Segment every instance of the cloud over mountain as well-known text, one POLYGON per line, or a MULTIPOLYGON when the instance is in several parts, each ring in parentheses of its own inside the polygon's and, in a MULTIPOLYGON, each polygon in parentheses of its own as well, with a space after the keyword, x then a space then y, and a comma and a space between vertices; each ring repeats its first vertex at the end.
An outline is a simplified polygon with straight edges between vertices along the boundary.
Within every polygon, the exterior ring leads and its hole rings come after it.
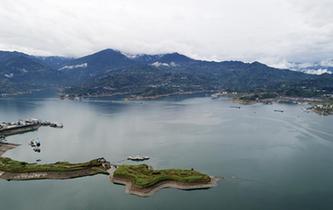
POLYGON ((273 64, 284 59, 295 62, 312 62, 330 59, 333 52, 333 3, 329 0, 254 0, 250 1, 244 0, 185 0, 181 1, 173 0, 164 1, 148 0, 98 0, 94 1, 84 0, 15 0, 1 0, 0 5, 0 49, 7 50, 18 50, 32 54, 51 55, 81 56, 106 47, 115 48, 130 53, 136 53, 141 52, 148 53, 179 52, 195 58, 215 60, 236 60, 251 61, 258 60, 269 64, 273 64))

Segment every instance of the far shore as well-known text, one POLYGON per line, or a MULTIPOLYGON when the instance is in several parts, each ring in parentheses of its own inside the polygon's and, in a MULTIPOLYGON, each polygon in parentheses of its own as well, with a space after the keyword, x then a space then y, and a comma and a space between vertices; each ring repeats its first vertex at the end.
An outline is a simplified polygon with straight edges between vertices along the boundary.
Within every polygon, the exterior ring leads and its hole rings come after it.
POLYGON ((279 96, 274 98, 254 99, 241 99, 242 96, 247 96, 249 93, 239 93, 235 92, 227 93, 222 93, 218 91, 214 90, 201 90, 199 91, 191 91, 175 92, 164 94, 150 95, 146 96, 142 95, 132 95, 128 93, 105 93, 101 94, 81 95, 75 95, 77 94, 70 95, 70 94, 66 96, 64 95, 61 96, 62 99, 66 98, 76 100, 74 99, 87 98, 97 98, 117 96, 122 96, 124 101, 144 101, 157 100, 163 98, 175 96, 193 96, 197 94, 212 94, 211 97, 212 99, 216 99, 220 97, 226 97, 231 99, 233 103, 237 104, 246 105, 250 105, 259 103, 266 104, 280 103, 289 104, 305 104, 313 106, 309 108, 308 111, 312 111, 318 114, 323 115, 328 115, 333 114, 332 108, 328 111, 317 110, 314 106, 325 102, 325 99, 318 97, 309 97, 311 98, 292 96, 279 96))
POLYGON ((145 96, 143 95, 133 95, 127 92, 125 93, 112 93, 92 94, 87 95, 71 94, 63 94, 59 96, 62 99, 69 99, 74 100, 78 98, 100 98, 105 97, 120 96, 125 100, 133 101, 140 100, 154 100, 172 96, 183 96, 190 95, 188 96, 199 94, 210 94, 215 92, 212 90, 201 90, 199 91, 188 91, 178 92, 174 92, 163 94, 145 96))

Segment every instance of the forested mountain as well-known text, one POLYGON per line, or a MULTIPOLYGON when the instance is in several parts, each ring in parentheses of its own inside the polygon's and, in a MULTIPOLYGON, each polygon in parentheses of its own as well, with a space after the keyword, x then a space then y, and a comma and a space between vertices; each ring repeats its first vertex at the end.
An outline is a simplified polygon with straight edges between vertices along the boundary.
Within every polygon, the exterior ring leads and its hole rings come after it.
POLYGON ((328 74, 320 75, 312 75, 294 71, 273 68, 259 62, 247 63, 235 61, 212 62, 193 59, 178 53, 174 53, 154 55, 145 55, 129 56, 117 50, 107 49, 80 58, 50 57, 37 57, 18 52, 12 52, 0 51, 0 77, 1 93, 14 92, 22 89, 56 87, 66 87, 65 92, 72 94, 93 95, 122 93, 138 95, 145 95, 164 94, 176 92, 205 91, 215 91, 223 89, 238 91, 254 91, 262 89, 269 90, 286 87, 297 87, 329 90, 333 89, 332 75, 328 74))

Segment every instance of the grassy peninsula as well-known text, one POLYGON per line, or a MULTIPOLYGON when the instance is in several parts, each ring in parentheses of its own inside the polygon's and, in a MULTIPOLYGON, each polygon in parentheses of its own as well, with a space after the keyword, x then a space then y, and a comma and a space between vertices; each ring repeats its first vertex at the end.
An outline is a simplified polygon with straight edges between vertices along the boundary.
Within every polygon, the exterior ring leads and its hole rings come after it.
POLYGON ((175 169, 153 170, 150 166, 143 164, 138 165, 122 165, 118 166, 113 175, 114 178, 129 179, 135 187, 144 188, 151 187, 165 181, 175 181, 180 183, 189 184, 205 184, 210 182, 211 178, 207 175, 201 173, 194 170, 188 169, 175 169))
POLYGON ((92 172, 99 173, 108 174, 105 170, 102 163, 96 159, 88 162, 80 163, 58 162, 50 164, 44 164, 30 163, 18 161, 5 157, 0 157, 0 171, 4 172, 15 173, 24 173, 47 172, 73 172, 77 171, 88 170, 92 172))

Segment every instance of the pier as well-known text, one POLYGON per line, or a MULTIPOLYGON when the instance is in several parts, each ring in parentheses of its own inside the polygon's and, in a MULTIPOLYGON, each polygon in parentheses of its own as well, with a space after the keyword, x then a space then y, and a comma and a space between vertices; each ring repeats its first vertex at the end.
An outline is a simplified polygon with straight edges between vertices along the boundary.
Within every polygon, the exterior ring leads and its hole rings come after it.
POLYGON ((27 119, 25 120, 21 120, 14 122, 1 122, 0 125, 0 135, 3 139, 7 136, 23 133, 28 132, 34 131, 38 130, 41 126, 47 126, 55 128, 63 128, 63 124, 55 122, 43 121, 36 119, 27 119))

